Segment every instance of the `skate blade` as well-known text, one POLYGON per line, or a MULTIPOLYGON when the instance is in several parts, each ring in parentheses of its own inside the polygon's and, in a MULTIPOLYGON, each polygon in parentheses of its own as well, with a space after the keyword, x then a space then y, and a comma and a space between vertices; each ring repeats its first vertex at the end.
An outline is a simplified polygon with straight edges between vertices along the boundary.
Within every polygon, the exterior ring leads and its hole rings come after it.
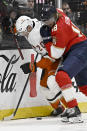
POLYGON ((74 117, 70 118, 64 117, 61 121, 65 123, 72 123, 70 124, 82 123, 84 122, 81 117, 74 117))
POLYGON ((78 116, 78 117, 69 118, 69 122, 72 123, 83 123, 84 122, 81 117, 82 116, 78 116))
POLYGON ((4 116, 3 121, 7 121, 12 120, 12 118, 15 116, 13 114, 7 117, 5 117, 4 116))
POLYGON ((62 122, 67 123, 69 122, 69 118, 65 117, 64 116, 61 120, 62 122))

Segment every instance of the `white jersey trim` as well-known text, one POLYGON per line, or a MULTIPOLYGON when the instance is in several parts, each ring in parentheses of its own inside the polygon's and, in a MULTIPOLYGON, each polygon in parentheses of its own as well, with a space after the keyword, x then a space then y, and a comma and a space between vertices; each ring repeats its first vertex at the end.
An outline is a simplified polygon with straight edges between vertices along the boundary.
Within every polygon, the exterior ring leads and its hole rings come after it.
POLYGON ((60 58, 63 54, 65 50, 65 48, 58 48, 52 45, 51 48, 51 57, 56 59, 60 58))

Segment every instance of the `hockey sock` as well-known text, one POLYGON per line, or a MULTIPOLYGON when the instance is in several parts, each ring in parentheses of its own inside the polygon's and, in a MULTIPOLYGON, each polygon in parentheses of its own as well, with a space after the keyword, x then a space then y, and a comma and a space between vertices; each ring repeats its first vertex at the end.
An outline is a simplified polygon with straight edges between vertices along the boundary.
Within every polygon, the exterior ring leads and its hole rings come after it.
POLYGON ((73 108, 73 107, 77 106, 77 101, 74 96, 74 90, 72 84, 72 82, 69 76, 66 72, 62 71, 59 71, 56 75, 56 81, 62 90, 62 94, 64 97, 67 103, 67 105, 69 108, 73 108))

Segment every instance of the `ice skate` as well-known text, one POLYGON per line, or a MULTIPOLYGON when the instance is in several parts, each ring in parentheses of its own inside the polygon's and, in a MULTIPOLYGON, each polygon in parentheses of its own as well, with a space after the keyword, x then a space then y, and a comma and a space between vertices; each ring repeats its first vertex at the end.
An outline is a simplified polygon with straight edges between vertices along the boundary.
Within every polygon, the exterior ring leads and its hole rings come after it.
POLYGON ((66 122, 75 123, 82 123, 83 121, 81 117, 81 113, 77 105, 76 107, 67 109, 65 111, 61 116, 62 118, 62 122, 66 122))
POLYGON ((51 116, 54 117, 59 116, 64 112, 65 108, 61 105, 56 109, 55 109, 51 112, 51 116))
POLYGON ((63 113, 61 115, 62 120, 60 121, 65 122, 69 122, 69 118, 67 117, 68 115, 68 110, 70 109, 65 109, 63 113))

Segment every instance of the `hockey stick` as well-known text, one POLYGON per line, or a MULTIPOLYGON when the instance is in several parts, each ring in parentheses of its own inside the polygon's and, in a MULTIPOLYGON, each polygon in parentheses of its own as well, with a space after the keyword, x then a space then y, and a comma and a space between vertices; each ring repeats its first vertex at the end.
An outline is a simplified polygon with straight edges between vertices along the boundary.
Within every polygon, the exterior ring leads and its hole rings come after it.
POLYGON ((19 106, 22 99, 24 93, 27 86, 27 84, 29 80, 30 74, 29 74, 24 87, 20 97, 16 108, 12 115, 8 116, 9 117, 4 117, 3 120, 10 120, 15 116, 19 106))
MULTIPOLYGON (((27 86, 27 84, 29 80, 31 74, 29 74, 24 87, 20 97, 16 108, 12 115, 8 116, 9 117, 4 117, 3 120, 7 120, 5 121, 10 120, 15 116, 20 104, 24 94, 25 90, 27 86)), ((35 58, 35 63, 38 56, 38 52, 35 58)))
POLYGON ((24 56, 23 55, 20 47, 17 39, 14 32, 12 26, 11 29, 13 36, 14 41, 18 50, 22 60, 24 60, 24 56))

